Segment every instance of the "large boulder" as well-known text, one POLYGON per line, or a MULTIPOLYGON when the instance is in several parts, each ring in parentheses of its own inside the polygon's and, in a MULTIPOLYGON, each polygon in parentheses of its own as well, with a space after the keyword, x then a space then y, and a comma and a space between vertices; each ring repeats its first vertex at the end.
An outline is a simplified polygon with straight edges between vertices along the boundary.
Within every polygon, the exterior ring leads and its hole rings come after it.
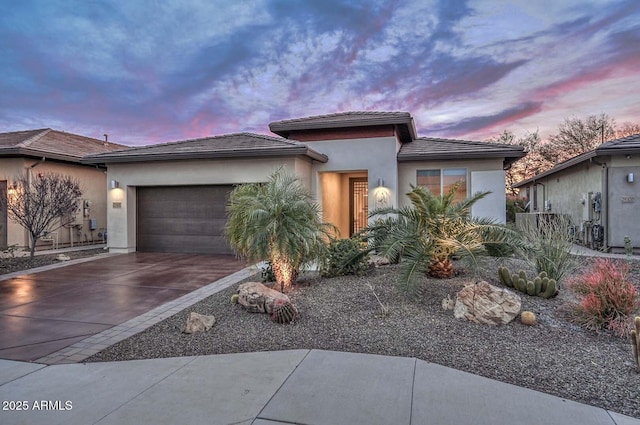
POLYGON ((473 322, 491 325, 498 325, 510 323, 519 313, 521 308, 521 300, 519 296, 509 290, 491 285, 485 281, 481 281, 466 285, 457 295, 454 307, 454 316, 457 318, 465 318, 473 322))
POLYGON ((239 285, 238 294, 238 303, 244 306, 248 312, 254 312, 272 314, 274 301, 278 299, 291 302, 288 296, 280 292, 270 288, 258 282, 248 282, 239 285))
POLYGON ((208 315, 202 315, 195 312, 191 312, 188 318, 183 332, 189 334, 197 332, 201 332, 208 331, 214 325, 215 321, 215 317, 208 315))

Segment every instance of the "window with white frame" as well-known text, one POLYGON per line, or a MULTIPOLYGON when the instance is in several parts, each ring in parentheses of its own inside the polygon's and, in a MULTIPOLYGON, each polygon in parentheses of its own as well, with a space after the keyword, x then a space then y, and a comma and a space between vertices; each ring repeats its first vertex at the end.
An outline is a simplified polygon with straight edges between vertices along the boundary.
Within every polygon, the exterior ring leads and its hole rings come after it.
POLYGON ((456 192, 455 197, 456 202, 467 199, 467 169, 463 168, 452 168, 450 169, 437 169, 417 170, 417 185, 424 187, 431 191, 434 195, 439 196, 448 193, 456 183, 461 182, 456 192))

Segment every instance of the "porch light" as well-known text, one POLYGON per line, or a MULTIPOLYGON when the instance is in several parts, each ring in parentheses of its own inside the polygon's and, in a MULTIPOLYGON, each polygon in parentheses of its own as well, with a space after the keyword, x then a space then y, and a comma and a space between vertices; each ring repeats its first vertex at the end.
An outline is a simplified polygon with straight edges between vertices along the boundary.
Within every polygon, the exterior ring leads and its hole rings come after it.
POLYGON ((110 188, 113 189, 119 188, 120 187, 120 183, 119 182, 115 180, 111 180, 110 184, 110 188))
POLYGON ((634 182, 634 173, 632 172, 627 174, 627 182, 632 183, 634 182))
POLYGON ((379 188, 384 187, 384 180, 382 178, 378 178, 377 183, 377 187, 379 188))

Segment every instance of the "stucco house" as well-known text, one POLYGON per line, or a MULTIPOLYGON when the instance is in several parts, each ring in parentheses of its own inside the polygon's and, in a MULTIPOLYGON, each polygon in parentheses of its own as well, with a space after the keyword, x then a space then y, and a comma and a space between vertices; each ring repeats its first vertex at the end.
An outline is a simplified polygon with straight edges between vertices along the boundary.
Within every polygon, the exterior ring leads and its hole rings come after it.
POLYGON ((406 205, 410 185, 425 185, 440 194, 457 181, 463 180, 458 195, 461 199, 478 191, 492 191, 491 195, 475 205, 473 214, 505 221, 505 170, 514 161, 525 155, 522 148, 515 146, 456 140, 418 137, 412 115, 406 112, 348 112, 273 122, 268 127, 276 136, 241 133, 139 147, 88 156, 82 159, 83 164, 107 166, 109 186, 107 201, 108 246, 112 252, 155 251, 225 254, 232 252, 223 234, 227 196, 236 184, 263 182, 276 170, 283 168, 296 174, 311 191, 321 205, 325 220, 333 222, 339 229, 341 237, 347 237, 367 224, 368 211, 381 207, 406 205))
MULTIPOLYGON (((54 130, 48 128, 32 130, 0 133, 0 191, 10 191, 17 176, 24 175, 31 179, 43 174, 51 172, 73 176, 80 181, 83 192, 83 210, 78 212, 74 225, 65 228, 53 229, 51 233, 38 243, 38 247, 48 248, 83 243, 102 242, 102 237, 97 234, 104 231, 107 224, 107 210, 106 206, 107 186, 106 169, 90 164, 81 164, 80 159, 87 155, 111 151, 124 148, 124 146, 78 135, 54 130)), ((24 228, 7 218, 6 208, 0 208, 0 248, 13 245, 26 249, 29 245, 29 237, 24 228)))
POLYGON ((530 213, 551 213, 564 214, 570 217, 577 240, 588 246, 614 252, 624 252, 624 237, 628 235, 636 247, 640 246, 640 184, 637 179, 640 175, 640 133, 604 143, 595 149, 565 161, 538 175, 513 185, 529 200, 530 213))

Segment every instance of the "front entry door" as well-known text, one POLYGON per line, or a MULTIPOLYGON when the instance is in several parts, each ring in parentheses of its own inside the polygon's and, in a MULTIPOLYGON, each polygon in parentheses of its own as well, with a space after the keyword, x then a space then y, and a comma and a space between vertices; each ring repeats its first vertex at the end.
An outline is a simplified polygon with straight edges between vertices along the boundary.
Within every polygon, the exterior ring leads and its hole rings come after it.
POLYGON ((350 198, 350 236, 366 227, 368 223, 368 181, 366 177, 362 178, 349 178, 350 198))

